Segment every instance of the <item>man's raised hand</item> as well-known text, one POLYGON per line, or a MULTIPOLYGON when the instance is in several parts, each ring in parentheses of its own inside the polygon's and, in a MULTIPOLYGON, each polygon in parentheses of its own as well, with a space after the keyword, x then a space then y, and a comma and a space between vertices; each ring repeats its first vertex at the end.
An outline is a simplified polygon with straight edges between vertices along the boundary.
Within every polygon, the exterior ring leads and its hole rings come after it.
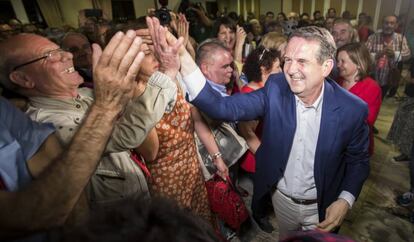
POLYGON ((167 41, 167 35, 170 34, 166 28, 161 26, 157 18, 146 17, 148 27, 153 43, 154 49, 154 53, 156 57, 160 63, 160 71, 164 73, 174 80, 180 68, 179 51, 183 44, 184 39, 181 36, 177 41, 173 42, 167 41))
POLYGON ((95 105, 101 108, 107 109, 109 111, 120 112, 128 101, 131 99, 138 84, 135 79, 140 69, 141 63, 144 57, 144 53, 139 50, 142 42, 141 38, 137 37, 135 31, 130 30, 125 34, 121 32, 116 33, 103 51, 97 44, 93 44, 93 53, 92 57, 93 63, 93 74, 95 93, 95 105))

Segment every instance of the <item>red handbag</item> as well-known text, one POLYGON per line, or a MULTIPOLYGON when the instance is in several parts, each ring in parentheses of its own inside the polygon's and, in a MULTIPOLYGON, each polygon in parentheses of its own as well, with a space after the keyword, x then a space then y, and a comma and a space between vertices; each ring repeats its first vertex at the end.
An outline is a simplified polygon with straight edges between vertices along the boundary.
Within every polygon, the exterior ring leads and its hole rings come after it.
POLYGON ((229 177, 228 176, 226 182, 217 175, 214 176, 214 177, 206 182, 206 186, 208 194, 208 197, 212 211, 217 214, 219 218, 229 225, 233 230, 238 230, 243 222, 249 217, 248 211, 242 199, 239 194, 235 191, 234 187, 229 177))

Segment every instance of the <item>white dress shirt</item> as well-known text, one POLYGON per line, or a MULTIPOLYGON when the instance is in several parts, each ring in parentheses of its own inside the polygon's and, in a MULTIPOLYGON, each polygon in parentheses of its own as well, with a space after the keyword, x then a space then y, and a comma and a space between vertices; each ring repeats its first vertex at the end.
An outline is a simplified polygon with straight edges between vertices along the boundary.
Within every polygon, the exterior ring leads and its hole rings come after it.
POLYGON ((277 188, 283 193, 294 198, 311 200, 317 198, 317 194, 314 176, 314 161, 317 142, 320 128, 322 108, 324 85, 323 85, 321 93, 315 102, 310 106, 306 106, 295 94, 296 108, 296 129, 291 150, 289 156, 286 168, 283 176, 278 183, 277 188))

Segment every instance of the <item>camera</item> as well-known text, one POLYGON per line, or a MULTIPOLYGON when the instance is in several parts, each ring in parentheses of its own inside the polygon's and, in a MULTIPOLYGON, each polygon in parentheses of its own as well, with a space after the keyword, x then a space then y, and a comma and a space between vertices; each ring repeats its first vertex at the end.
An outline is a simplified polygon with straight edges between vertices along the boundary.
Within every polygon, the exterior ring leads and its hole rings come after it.
POLYGON ((199 3, 194 4, 190 4, 190 5, 185 11, 185 13, 186 19, 190 21, 190 23, 192 22, 196 22, 198 18, 198 12, 197 14, 196 10, 201 10, 202 8, 201 3, 197 2, 199 3))
POLYGON ((196 21, 198 19, 198 15, 193 8, 189 7, 191 8, 186 9, 185 14, 186 19, 191 23, 196 21))
POLYGON ((168 23, 170 23, 172 19, 170 13, 170 11, 165 7, 161 7, 161 8, 155 11, 155 15, 159 20, 161 25, 165 26, 170 24, 168 23))

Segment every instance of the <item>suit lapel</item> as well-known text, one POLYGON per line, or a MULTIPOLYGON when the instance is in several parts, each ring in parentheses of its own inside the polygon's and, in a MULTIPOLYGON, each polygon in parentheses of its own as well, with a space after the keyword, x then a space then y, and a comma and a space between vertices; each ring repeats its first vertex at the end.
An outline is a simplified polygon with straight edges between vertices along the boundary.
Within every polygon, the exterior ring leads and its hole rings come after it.
POLYGON ((314 176, 317 187, 321 187, 320 185, 324 184, 324 173, 329 165, 325 163, 327 163, 331 155, 332 147, 337 137, 337 131, 339 127, 339 117, 340 107, 335 96, 333 84, 325 80, 325 87, 323 99, 321 121, 317 145, 315 153, 314 176))
POLYGON ((281 107, 284 112, 283 112, 281 117, 283 126, 281 132, 284 134, 286 143, 285 144, 283 151, 283 160, 287 163, 293 142, 297 123, 296 120, 296 102, 293 93, 289 90, 283 93, 285 93, 282 98, 283 98, 282 107, 281 107))

